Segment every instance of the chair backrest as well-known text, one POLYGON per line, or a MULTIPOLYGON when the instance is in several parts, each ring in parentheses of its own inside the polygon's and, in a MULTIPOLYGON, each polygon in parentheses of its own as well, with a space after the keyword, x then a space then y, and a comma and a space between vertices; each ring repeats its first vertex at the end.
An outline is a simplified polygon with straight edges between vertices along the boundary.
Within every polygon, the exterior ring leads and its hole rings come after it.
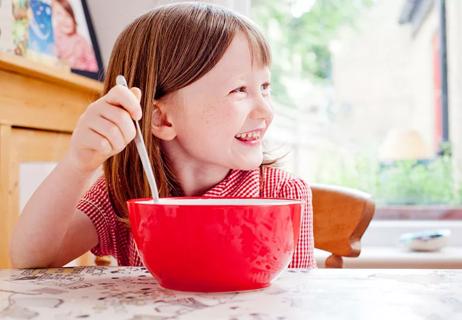
POLYGON ((361 249, 360 241, 362 236, 367 228, 375 212, 375 204, 370 195, 363 192, 348 188, 315 184, 311 186, 312 192, 315 249, 316 248, 332 253, 326 260, 325 267, 330 268, 343 268, 343 261, 342 257, 355 257, 359 256, 361 249))

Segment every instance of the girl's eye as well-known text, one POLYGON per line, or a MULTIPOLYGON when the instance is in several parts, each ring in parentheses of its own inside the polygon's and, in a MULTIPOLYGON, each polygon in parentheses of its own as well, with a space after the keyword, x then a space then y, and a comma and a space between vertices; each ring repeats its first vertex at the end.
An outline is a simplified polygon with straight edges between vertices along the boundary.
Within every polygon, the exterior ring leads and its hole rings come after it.
POLYGON ((230 92, 231 94, 234 93, 245 93, 246 91, 246 87, 242 86, 240 87, 235 89, 230 92))
POLYGON ((267 95, 271 93, 271 87, 270 83, 265 83, 261 85, 261 89, 264 95, 267 95))

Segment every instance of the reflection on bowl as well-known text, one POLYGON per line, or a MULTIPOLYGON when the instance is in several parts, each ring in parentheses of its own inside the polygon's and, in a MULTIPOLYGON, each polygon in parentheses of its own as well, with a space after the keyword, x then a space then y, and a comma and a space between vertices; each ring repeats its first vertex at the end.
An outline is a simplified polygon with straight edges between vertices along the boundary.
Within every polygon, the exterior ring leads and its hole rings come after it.
POLYGON ((301 201, 295 200, 245 198, 183 198, 162 198, 158 204, 148 199, 136 199, 127 201, 131 227, 134 239, 144 264, 163 287, 175 290, 209 292, 248 290, 266 287, 290 262, 299 236, 302 205, 301 201))

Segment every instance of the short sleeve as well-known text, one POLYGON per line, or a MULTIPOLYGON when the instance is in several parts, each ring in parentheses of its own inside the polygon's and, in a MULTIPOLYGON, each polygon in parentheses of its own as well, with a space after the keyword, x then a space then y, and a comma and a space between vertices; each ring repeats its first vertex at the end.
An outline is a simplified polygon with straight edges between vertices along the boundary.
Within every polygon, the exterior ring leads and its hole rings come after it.
POLYGON ((316 268, 316 263, 314 257, 313 217, 312 200, 311 188, 302 180, 297 178, 290 178, 285 182, 280 190, 279 198, 295 199, 303 201, 303 205, 301 223, 301 227, 299 239, 293 257, 292 261, 289 266, 289 268, 316 268))
POLYGON ((115 238, 117 226, 116 216, 109 198, 109 194, 104 176, 100 177, 84 195, 77 204, 77 209, 87 215, 96 228, 98 239, 98 243, 95 247, 91 249, 92 253, 98 256, 107 255, 116 255, 116 250, 115 246, 116 240, 115 238))

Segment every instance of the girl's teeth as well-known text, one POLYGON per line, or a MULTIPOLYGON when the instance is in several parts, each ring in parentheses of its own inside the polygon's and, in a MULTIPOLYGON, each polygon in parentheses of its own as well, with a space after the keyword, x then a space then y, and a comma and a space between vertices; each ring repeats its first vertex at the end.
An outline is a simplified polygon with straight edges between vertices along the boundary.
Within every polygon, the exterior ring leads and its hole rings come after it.
POLYGON ((246 140, 255 140, 260 138, 260 137, 259 133, 255 132, 250 132, 252 133, 244 133, 236 135, 236 138, 246 140))

